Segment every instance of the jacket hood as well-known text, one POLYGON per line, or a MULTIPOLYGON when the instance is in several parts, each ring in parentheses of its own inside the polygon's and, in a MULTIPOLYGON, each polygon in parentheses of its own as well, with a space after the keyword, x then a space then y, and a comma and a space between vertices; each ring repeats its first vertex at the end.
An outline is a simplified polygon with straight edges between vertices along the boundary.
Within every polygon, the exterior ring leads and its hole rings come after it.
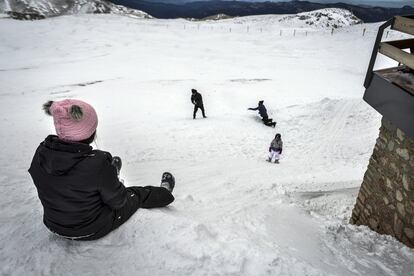
POLYGON ((62 175, 66 174, 77 164, 92 152, 92 147, 86 144, 79 143, 73 142, 73 143, 60 140, 57 136, 53 135, 49 135, 40 145, 38 151, 38 161, 41 167, 47 174, 56 175, 62 175))

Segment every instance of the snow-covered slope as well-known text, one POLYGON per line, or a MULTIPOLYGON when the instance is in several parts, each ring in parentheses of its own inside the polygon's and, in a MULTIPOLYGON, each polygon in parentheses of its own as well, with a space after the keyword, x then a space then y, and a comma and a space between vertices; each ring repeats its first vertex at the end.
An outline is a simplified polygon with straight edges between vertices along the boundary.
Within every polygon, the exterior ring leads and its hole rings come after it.
POLYGON ((2 5, 0 5, 0 12, 13 12, 25 14, 35 14, 47 17, 68 14, 91 13, 101 13, 122 14, 142 18, 151 18, 147 13, 117 5, 105 0, 2 0, 4 1, 2 5))
MULTIPOLYGON (((221 275, 376 275, 411 275, 414 270, 414 252, 394 239, 348 223, 352 208, 377 136, 380 116, 362 100, 364 75, 370 56, 378 25, 351 26, 331 34, 329 30, 311 29, 306 36, 278 23, 268 24, 271 17, 254 17, 213 21, 189 22, 185 20, 138 20, 116 15, 81 15, 59 17, 30 22, 0 19, 0 149, 0 275, 221 275), (49 232, 42 223, 42 207, 27 170, 36 147, 53 129, 53 121, 40 109, 45 100, 80 98, 93 104, 99 115, 98 140, 94 146, 123 158, 122 176, 127 186, 159 185, 162 171, 171 171, 176 177, 175 202, 167 208, 147 210, 141 209, 124 225, 101 240, 81 243, 60 238, 49 232), (265 161, 269 144, 277 132, 281 133, 285 144, 280 165, 270 164, 265 161), (208 118, 193 120, 190 99, 190 88, 196 88, 202 93, 208 118), (276 129, 265 127, 255 112, 246 109, 257 104, 258 100, 264 100, 269 113, 278 123, 276 129), (362 27, 368 29, 362 37, 362 27)), ((389 65, 388 61, 380 59, 378 65, 389 65)), ((389 39, 398 38, 390 31, 389 39)))
POLYGON ((337 28, 354 25, 363 23, 362 21, 356 17, 353 13, 349 11, 344 9, 334 8, 326 8, 328 9, 315 10, 315 11, 299 13, 300 14, 285 16, 279 20, 286 25, 291 25, 299 27, 304 27, 313 26, 319 28, 337 28))

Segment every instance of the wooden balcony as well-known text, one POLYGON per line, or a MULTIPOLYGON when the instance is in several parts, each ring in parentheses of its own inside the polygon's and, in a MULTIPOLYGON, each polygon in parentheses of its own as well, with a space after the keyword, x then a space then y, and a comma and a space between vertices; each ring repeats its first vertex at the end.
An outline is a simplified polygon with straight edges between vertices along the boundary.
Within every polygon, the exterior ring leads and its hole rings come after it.
POLYGON ((414 140, 414 38, 410 38, 402 40, 382 42, 382 38, 385 28, 390 27, 394 30, 401 32, 408 35, 414 35, 414 16, 398 16, 388 21, 380 27, 377 37, 364 85, 366 89, 364 96, 364 100, 368 103, 386 118, 402 130, 414 140), (373 71, 378 52, 396 61, 399 65, 395 67, 373 71))

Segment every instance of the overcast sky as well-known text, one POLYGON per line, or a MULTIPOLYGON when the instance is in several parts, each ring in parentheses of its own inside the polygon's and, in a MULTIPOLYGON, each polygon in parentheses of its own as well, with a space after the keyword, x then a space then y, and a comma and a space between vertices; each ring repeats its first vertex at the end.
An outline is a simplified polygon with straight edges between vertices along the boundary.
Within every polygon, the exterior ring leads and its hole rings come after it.
MULTIPOLYGON (((380 6, 395 7, 401 7, 405 5, 409 5, 414 6, 414 0, 306 0, 311 2, 328 3, 333 3, 342 2, 354 4, 363 4, 380 6)), ((212 0, 145 0, 148 1, 154 2, 177 3, 189 2, 200 1, 214 1, 212 0)), ((268 1, 279 2, 285 2, 290 0, 237 0, 239 1, 262 2, 268 1)))
MULTIPOLYGON (((414 2, 413 0, 308 0, 311 2, 333 3, 337 2, 341 2, 359 4, 377 5, 396 6, 401 7, 405 5, 408 3, 412 5, 414 2)), ((275 0, 273 1, 278 1, 280 2, 282 0, 275 0)))
MULTIPOLYGON (((375 5, 382 6, 386 6, 401 7, 405 5, 407 5, 407 3, 412 5, 414 2, 414 0, 306 0, 310 2, 327 3, 335 3, 339 2, 355 4, 375 5)), ((266 1, 281 2, 285 2, 290 0, 268 0, 266 1)), ((248 1, 263 2, 267 0, 241 0, 244 1, 248 1)))

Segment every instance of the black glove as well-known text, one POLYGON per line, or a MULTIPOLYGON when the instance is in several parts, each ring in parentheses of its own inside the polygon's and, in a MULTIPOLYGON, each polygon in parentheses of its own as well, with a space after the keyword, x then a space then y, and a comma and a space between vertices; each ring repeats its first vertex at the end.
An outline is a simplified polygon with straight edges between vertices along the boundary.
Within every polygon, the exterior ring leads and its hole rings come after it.
POLYGON ((112 159, 112 160, 111 164, 115 167, 118 175, 119 175, 120 171, 122 167, 122 161, 120 157, 116 156, 115 155, 112 159))

